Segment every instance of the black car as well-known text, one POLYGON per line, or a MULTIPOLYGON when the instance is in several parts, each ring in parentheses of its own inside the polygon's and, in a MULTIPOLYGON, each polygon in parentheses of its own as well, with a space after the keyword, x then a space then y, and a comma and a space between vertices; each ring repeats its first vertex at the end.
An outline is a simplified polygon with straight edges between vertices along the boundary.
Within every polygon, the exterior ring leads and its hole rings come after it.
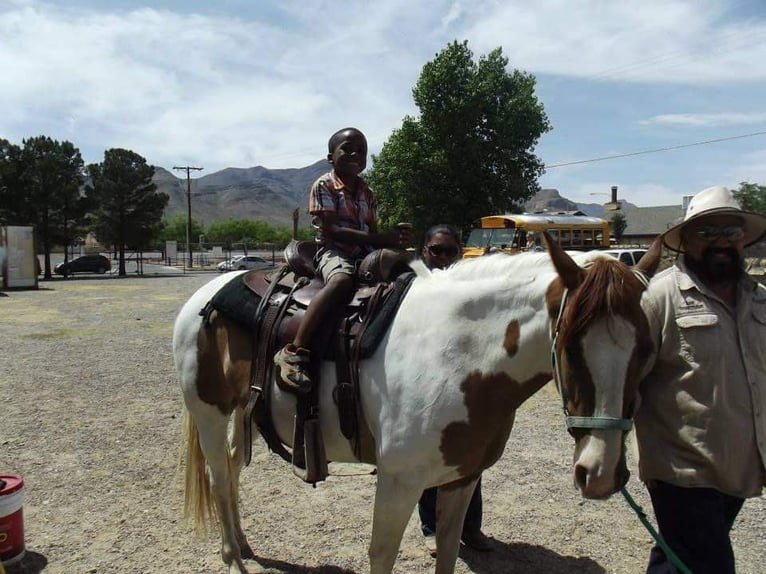
POLYGON ((108 258, 99 254, 92 254, 79 257, 65 263, 59 263, 54 268, 54 273, 62 275, 72 275, 75 273, 89 272, 103 274, 111 269, 111 264, 108 258))

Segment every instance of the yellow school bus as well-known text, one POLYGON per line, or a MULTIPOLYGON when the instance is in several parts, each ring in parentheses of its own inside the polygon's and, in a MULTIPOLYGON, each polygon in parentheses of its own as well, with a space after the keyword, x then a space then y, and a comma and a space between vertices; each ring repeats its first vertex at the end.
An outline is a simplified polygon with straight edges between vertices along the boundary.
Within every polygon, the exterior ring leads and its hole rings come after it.
POLYGON ((541 232, 546 231, 563 247, 568 250, 587 250, 609 247, 609 224, 605 219, 585 215, 581 212, 541 212, 535 213, 495 215, 483 217, 473 223, 470 234, 463 248, 463 257, 476 257, 489 252, 501 251, 512 254, 541 247, 541 232))

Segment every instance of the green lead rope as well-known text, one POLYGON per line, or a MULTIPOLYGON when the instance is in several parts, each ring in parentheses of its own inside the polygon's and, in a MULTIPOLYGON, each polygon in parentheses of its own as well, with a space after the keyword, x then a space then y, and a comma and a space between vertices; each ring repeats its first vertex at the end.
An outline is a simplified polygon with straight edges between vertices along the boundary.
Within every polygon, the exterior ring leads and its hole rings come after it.
POLYGON ((673 564, 684 574, 693 574, 691 570, 686 566, 667 544, 660 534, 652 526, 643 510, 630 495, 624 486, 620 491, 628 503, 635 512, 642 523, 673 564))

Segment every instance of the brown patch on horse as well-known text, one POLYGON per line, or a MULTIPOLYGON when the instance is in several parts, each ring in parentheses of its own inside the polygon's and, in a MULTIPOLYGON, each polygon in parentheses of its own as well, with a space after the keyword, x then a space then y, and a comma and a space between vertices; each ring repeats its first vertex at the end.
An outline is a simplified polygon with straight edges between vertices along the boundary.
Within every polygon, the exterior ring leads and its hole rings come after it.
POLYGON ((249 332, 215 312, 211 315, 209 327, 202 326, 198 334, 197 345, 198 374, 196 383, 198 395, 203 402, 216 406, 225 414, 230 414, 237 405, 244 406, 247 402, 253 347, 252 337, 249 332))
POLYGON ((495 463, 501 456, 513 426, 516 409, 526 400, 550 380, 550 373, 540 373, 525 381, 516 381, 505 373, 487 374, 476 371, 467 376, 461 384, 461 389, 464 394, 464 403, 468 411, 467 421, 457 421, 449 424, 442 430, 440 448, 446 466, 456 466, 462 476, 474 476, 495 463))
POLYGON ((514 356, 517 353, 520 339, 520 328, 518 320, 514 319, 507 325, 503 345, 503 346, 510 357, 514 356))

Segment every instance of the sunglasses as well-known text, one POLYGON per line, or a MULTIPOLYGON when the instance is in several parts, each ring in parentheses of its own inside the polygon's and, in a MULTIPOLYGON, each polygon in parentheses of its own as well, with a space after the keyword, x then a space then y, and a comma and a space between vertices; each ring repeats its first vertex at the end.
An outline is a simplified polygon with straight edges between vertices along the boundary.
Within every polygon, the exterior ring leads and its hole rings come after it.
POLYGON ((458 247, 453 245, 447 246, 440 245, 436 244, 437 245, 430 245, 426 247, 430 255, 438 257, 438 256, 445 255, 448 257, 453 257, 457 256, 458 252, 458 247))
POLYGON ((739 225, 717 226, 713 225, 709 225, 698 228, 693 232, 696 237, 705 241, 712 242, 722 237, 731 242, 735 242, 744 238, 745 232, 743 226, 739 225))

